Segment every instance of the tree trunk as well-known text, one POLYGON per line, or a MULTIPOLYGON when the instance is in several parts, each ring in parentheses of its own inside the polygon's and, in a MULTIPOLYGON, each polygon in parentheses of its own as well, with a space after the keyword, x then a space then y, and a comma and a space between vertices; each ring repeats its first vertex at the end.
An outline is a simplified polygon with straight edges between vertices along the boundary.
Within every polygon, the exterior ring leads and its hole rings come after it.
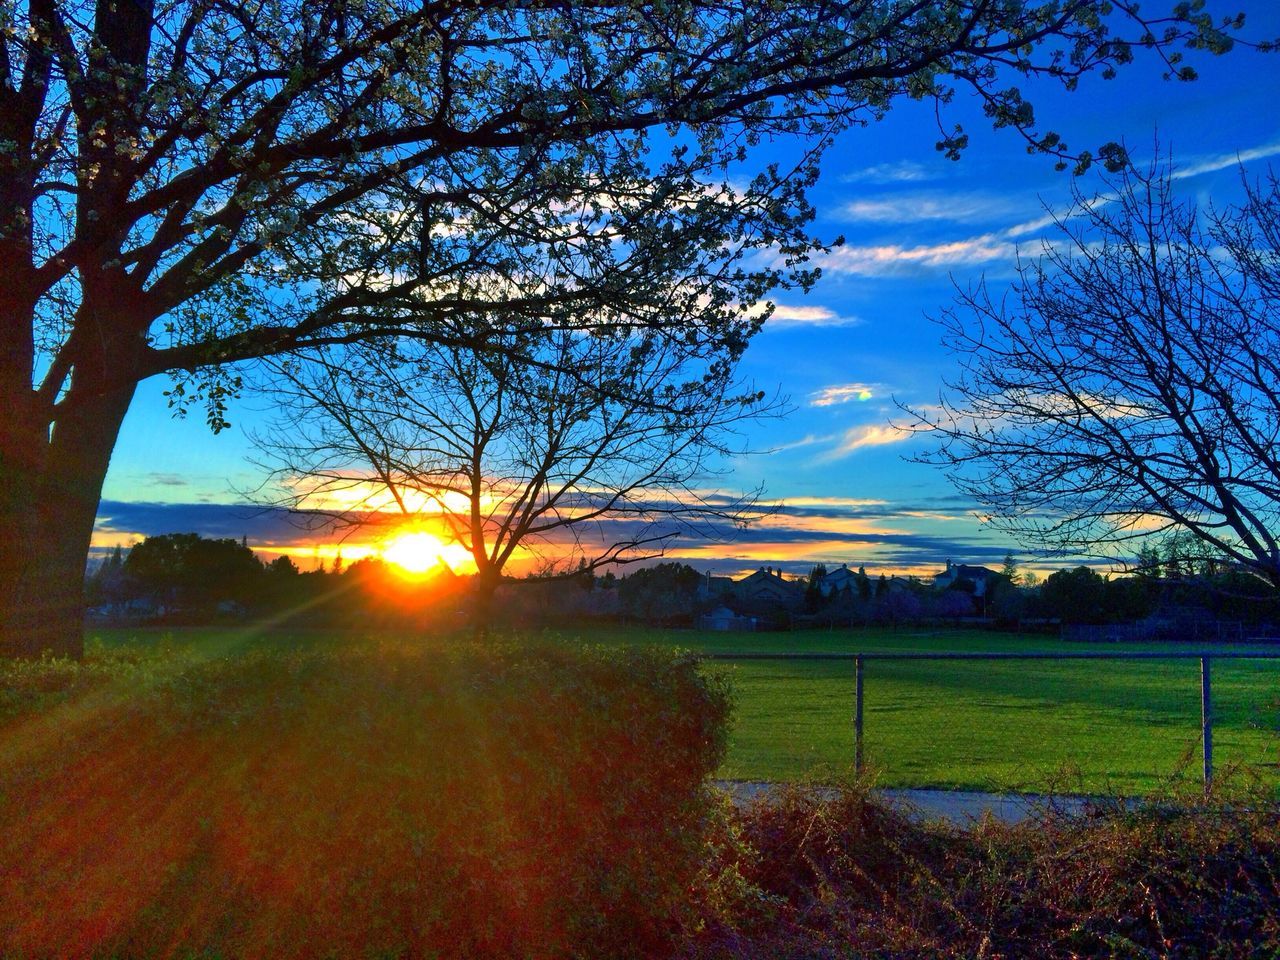
POLYGON ((20 598, 35 536, 36 522, 34 506, 38 478, 43 474, 42 462, 47 442, 47 428, 43 437, 29 414, 29 386, 22 397, 19 392, 6 393, 4 410, 0 417, 0 655, 14 655, 21 647, 25 632, 20 598))
POLYGON ((474 593, 471 614, 471 622, 473 638, 478 641, 486 639, 492 618, 494 597, 501 580, 501 574, 482 569, 478 571, 474 579, 474 593))
POLYGON ((0 531, 5 547, 0 575, 7 586, 0 598, 0 656, 38 656, 44 653, 79 658, 84 648, 84 580, 87 557, 101 493, 112 450, 135 389, 133 384, 107 392, 73 389, 51 433, 46 426, 26 424, 23 429, 6 431, 3 463, 0 467, 0 531))

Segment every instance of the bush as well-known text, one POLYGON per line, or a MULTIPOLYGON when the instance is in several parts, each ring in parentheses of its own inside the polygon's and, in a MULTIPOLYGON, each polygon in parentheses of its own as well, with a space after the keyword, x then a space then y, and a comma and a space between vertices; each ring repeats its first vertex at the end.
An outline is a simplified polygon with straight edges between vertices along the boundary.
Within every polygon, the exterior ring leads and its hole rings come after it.
POLYGON ((990 818, 967 828, 919 822, 879 803, 856 784, 834 792, 795 788, 745 809, 730 832, 736 841, 720 864, 721 873, 741 877, 739 900, 710 919, 702 935, 687 942, 685 957, 704 959, 867 957, 1108 958, 1119 957, 1202 958, 1275 957, 1280 953, 1280 821, 1266 792, 1201 806, 1164 800, 1133 810, 1121 805, 1093 818, 1070 818, 1047 809, 1042 816, 1012 826, 990 818))
POLYGON ((656 652, 508 646, 441 648, 369 644, 213 660, 171 657, 127 670, 84 696, 69 695, 41 710, 12 713, 0 737, 0 956, 475 957, 651 956, 668 950, 686 918, 690 887, 698 877, 710 810, 704 784, 723 754, 728 697, 717 681, 700 676, 694 665, 656 652))

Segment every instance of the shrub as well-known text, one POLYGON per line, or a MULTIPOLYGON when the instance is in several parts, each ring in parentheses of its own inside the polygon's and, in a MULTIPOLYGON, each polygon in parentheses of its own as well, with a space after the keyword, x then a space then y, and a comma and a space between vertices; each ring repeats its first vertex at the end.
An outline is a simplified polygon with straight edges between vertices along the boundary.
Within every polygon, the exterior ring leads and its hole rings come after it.
POLYGON ((797 788, 743 810, 734 830, 736 857, 720 866, 741 876, 747 893, 686 944, 686 957, 721 960, 744 958, 909 957, 1066 958, 1104 957, 1197 958, 1276 957, 1280 952, 1280 822, 1266 794, 1218 799, 1211 805, 1155 803, 1133 810, 1120 805, 1095 818, 1070 818, 1047 809, 1042 816, 1013 826, 990 818, 964 829, 942 823, 922 823, 880 803, 855 784, 831 793, 797 788))
POLYGON ((154 668, 120 671, 108 696, 68 697, 44 712, 22 714, 0 729, 0 956, 473 957, 649 956, 666 951, 679 929, 698 870, 709 810, 704 784, 723 754, 728 699, 721 685, 670 654, 540 646, 441 648, 367 644, 203 661, 173 658, 154 668))

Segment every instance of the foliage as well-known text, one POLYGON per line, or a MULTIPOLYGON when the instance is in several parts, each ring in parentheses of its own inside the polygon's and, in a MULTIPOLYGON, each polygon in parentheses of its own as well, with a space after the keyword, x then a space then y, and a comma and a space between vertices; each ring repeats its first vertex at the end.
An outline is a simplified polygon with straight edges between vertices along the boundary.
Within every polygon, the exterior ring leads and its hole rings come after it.
POLYGON ((617 588, 624 614, 649 622, 690 621, 696 607, 698 591, 704 576, 685 563, 664 562, 633 571, 619 581, 617 588))
MULTIPOLYGON (((749 4, 694 2, 578 4, 337 0, 319 7, 297 0, 92 3, 87 0, 44 0, 0 8, 0 370, 0 541, 28 547, 0 553, 0 581, 19 586, 0 598, 0 647, 12 654, 81 650, 81 574, 114 441, 141 380, 169 373, 174 410, 199 403, 212 430, 226 428, 240 361, 408 333, 434 343, 470 346, 550 329, 607 337, 619 330, 650 330, 676 344, 714 343, 736 358, 768 315, 771 290, 812 284, 809 188, 823 150, 842 129, 879 119, 901 98, 935 101, 941 114, 958 89, 975 92, 994 126, 1017 131, 1033 149, 1082 170, 1095 159, 1041 126, 1023 88, 1032 77, 1072 90, 1085 75, 1111 77, 1144 46, 1179 80, 1196 75, 1185 54, 1229 51, 1241 18, 1217 20, 1197 3, 1178 3, 1162 18, 1107 0, 871 4, 858 0, 749 4), (754 145, 775 134, 806 138, 793 167, 755 164, 754 145)), ((962 129, 940 127, 938 148, 955 158, 968 141, 962 129)), ((1110 168, 1123 160, 1123 148, 1109 142, 1095 153, 1110 168)))
POLYGON ((1039 591, 1039 609, 1046 616, 1068 623, 1091 623, 1100 622, 1105 618, 1106 598, 1106 579, 1088 567, 1082 565, 1074 568, 1056 571, 1046 578, 1039 591))
POLYGON ((864 784, 844 784, 833 793, 794 787, 750 806, 731 830, 739 856, 726 858, 722 869, 740 877, 738 899, 715 917, 682 956, 702 960, 771 957, 895 956, 910 957, 965 956, 999 958, 1262 957, 1280 951, 1280 828, 1272 799, 1248 793, 1209 804, 1183 797, 1127 811, 1119 804, 1094 819, 1071 819, 1046 807, 1040 816, 1015 826, 988 818, 966 829, 915 820, 871 797, 864 784))
MULTIPOLYGON (((1135 545, 1171 532, 1280 587, 1280 455, 1274 442, 1280 417, 1280 182, 1273 174, 1260 184, 1248 184, 1242 205, 1204 211, 1175 197, 1172 165, 1157 163, 1144 172, 1129 168, 1096 197, 1078 196, 1075 207, 1057 220, 1060 241, 1046 244, 1040 258, 1021 262, 1010 296, 993 295, 984 283, 960 293, 957 306, 943 314, 946 338, 963 363, 940 414, 918 413, 918 422, 941 442, 927 460, 944 465, 959 488, 976 498, 997 524, 1026 542, 1067 554, 1130 556, 1135 545)), ((1144 553, 1139 562, 1150 569, 1153 557, 1144 553)))
POLYGON ((56 660, 11 666, 0 677, 6 689, 38 687, 29 676, 47 676, 67 691, 59 702, 40 702, 34 722, 0 724, 0 761, 5 769, 0 846, 0 949, 6 956, 303 956, 648 957, 665 951, 685 920, 687 891, 698 872, 708 810, 704 782, 723 754, 728 701, 723 686, 669 653, 518 644, 497 646, 346 643, 300 649, 261 649, 233 657, 152 657, 128 666, 91 656, 81 665, 56 660), (60 678, 105 675, 92 698, 60 678))
POLYGON ((221 601, 235 601, 245 605, 255 600, 263 569, 253 552, 242 542, 230 538, 210 539, 193 533, 150 536, 131 548, 123 564, 123 574, 137 592, 167 604, 198 608, 209 608, 221 601))

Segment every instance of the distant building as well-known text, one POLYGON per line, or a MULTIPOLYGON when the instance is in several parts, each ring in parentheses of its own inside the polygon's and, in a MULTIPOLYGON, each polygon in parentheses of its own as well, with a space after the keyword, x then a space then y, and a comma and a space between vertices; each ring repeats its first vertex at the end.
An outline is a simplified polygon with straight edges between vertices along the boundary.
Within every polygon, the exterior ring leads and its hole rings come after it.
POLYGON ((734 595, 735 581, 730 577, 714 576, 709 570, 699 584, 697 594, 698 599, 703 601, 712 600, 719 600, 734 595))
POLYGON ((984 566, 963 564, 953 564, 949 558, 944 571, 933 576, 934 589, 944 590, 949 588, 958 581, 966 580, 974 584, 973 597, 982 597, 986 595, 990 585, 1000 574, 984 566))
POLYGON ((847 589, 851 592, 856 592, 856 574, 848 569, 847 565, 843 564, 838 569, 827 572, 818 584, 818 589, 824 598, 830 597, 843 592, 847 589))
POLYGON ((757 622, 755 617, 739 616, 733 611, 727 607, 722 606, 699 618, 699 629, 724 632, 729 631, 755 631, 757 622))
POLYGON ((733 584, 734 598, 751 603, 772 604, 788 609, 796 609, 804 604, 804 587, 801 582, 785 579, 780 569, 776 571, 770 567, 762 567, 756 572, 733 584))
POLYGON ((924 585, 920 583, 918 579, 914 578, 908 578, 897 575, 893 575, 888 578, 888 591, 891 593, 906 592, 916 593, 924 589, 924 585))

